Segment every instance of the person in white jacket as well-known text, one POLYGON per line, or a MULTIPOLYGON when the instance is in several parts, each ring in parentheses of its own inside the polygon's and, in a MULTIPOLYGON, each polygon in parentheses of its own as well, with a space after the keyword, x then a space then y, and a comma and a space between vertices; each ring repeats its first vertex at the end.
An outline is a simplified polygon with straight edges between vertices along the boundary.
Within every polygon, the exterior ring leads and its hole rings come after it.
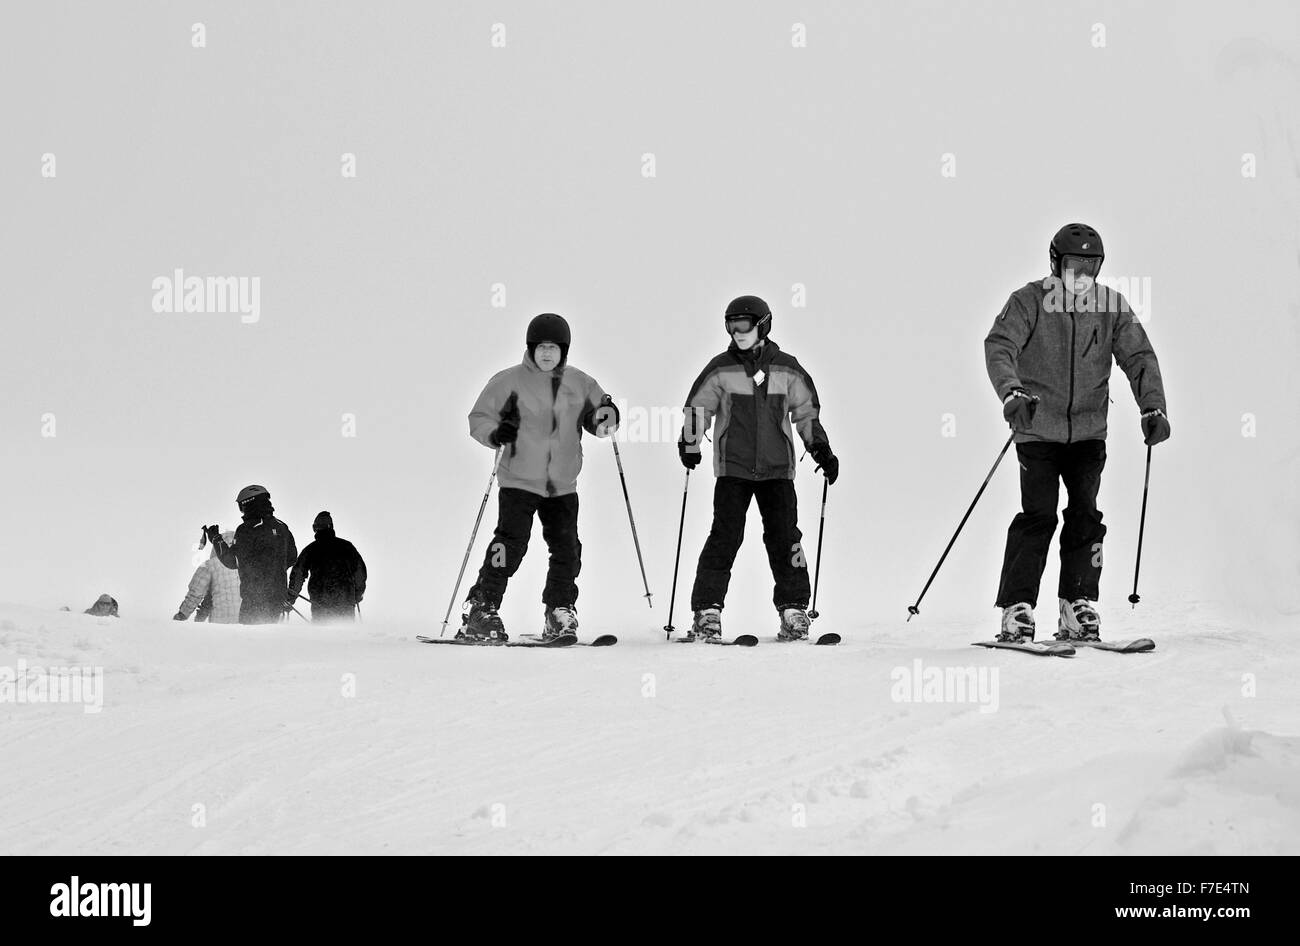
MULTIPOLYGON (((188 620, 190 616, 210 594, 212 603, 208 619, 212 623, 238 624, 241 603, 240 584, 238 570, 225 566, 217 556, 215 546, 210 557, 197 568, 189 584, 188 591, 173 619, 180 621, 188 620)), ((235 532, 226 531, 222 536, 229 547, 235 544, 235 532)))

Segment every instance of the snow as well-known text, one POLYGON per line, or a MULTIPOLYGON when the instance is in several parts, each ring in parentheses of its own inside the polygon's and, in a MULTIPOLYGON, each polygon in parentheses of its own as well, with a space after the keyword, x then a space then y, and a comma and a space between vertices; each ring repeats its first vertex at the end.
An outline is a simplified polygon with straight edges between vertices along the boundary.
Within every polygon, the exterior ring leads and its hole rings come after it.
POLYGON ((1299 645, 1287 627, 1234 624, 1191 602, 1176 607, 1104 613, 1109 638, 1152 636, 1159 649, 1143 656, 1084 651, 1069 660, 971 648, 991 623, 888 622, 845 626, 839 648, 776 644, 767 631, 756 649, 670 644, 643 613, 621 628, 587 619, 583 634, 617 632, 619 646, 555 651, 433 647, 412 640, 433 628, 373 622, 330 629, 299 623, 259 629, 87 615, 0 604, 0 669, 103 668, 102 705, 0 701, 0 735, 7 763, 0 772, 0 852, 9 854, 488 853, 946 853, 1223 854, 1300 853, 1300 697, 1295 686, 1299 645), (926 670, 973 668, 996 700, 901 702, 918 659, 926 670))

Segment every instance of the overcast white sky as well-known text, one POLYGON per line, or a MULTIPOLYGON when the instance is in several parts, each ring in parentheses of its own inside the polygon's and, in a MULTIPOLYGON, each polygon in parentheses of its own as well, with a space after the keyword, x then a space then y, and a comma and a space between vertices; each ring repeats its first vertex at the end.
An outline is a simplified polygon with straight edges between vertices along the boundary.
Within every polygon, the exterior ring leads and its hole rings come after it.
MULTIPOLYGON (((1174 438, 1156 449, 1142 584, 1144 608, 1186 595, 1268 617, 1297 608, 1300 153, 1300 15, 1280 2, 1043 4, 563 3, 8 4, 0 51, 5 127, 0 158, 0 269, 3 273, 0 600, 81 609, 108 590, 127 614, 169 616, 183 595, 200 523, 236 524, 236 490, 262 482, 303 546, 315 512, 327 508, 372 567, 366 617, 442 618, 492 457, 468 437, 465 415, 489 375, 519 359, 529 317, 557 310, 574 328, 571 361, 635 406, 679 406, 703 363, 725 346, 720 313, 733 295, 759 293, 776 312, 772 336, 813 374, 843 475, 832 491, 820 609, 846 621, 902 619, 1007 434, 983 367, 982 337, 1011 290, 1046 273, 1049 236, 1072 219, 1096 225, 1107 243, 1105 274, 1151 280, 1150 333, 1164 368, 1174 438), (152 280, 173 273, 261 278, 260 319, 247 325, 234 313, 154 313, 152 280), (340 175, 342 154, 356 154, 356 179, 340 175), (206 48, 191 46, 193 23, 206 25, 206 48), (795 23, 806 24, 807 48, 791 46, 795 23), (1242 177, 1243 153, 1255 154, 1257 176, 1242 177), (41 177, 44 154, 55 155, 57 177, 41 177), (493 23, 505 24, 505 48, 492 47, 493 23), (492 306, 493 283, 506 286, 506 306, 492 306), (643 154, 654 153, 656 177, 643 177, 643 154), (342 437, 344 414, 355 415, 356 437, 342 437)), ((645 608, 610 446, 590 439, 580 488, 585 562, 579 606, 585 623, 636 631, 664 624, 683 473, 671 443, 627 443, 622 450, 658 613, 645 608)), ((1016 477, 1006 462, 922 607, 926 620, 996 619, 992 607, 1006 526, 1017 507, 1016 477)), ((1117 370, 1102 507, 1110 528, 1102 605, 1118 611, 1130 589, 1144 454, 1133 398, 1117 370)), ((732 587, 731 619, 769 621, 770 586, 755 509, 732 587)), ((693 476, 677 614, 679 625, 708 521, 712 476, 693 476)), ((503 611, 509 625, 537 621, 544 549, 539 530, 503 611)), ((820 481, 808 463, 799 480, 806 545, 815 546, 820 481)), ((1055 590, 1054 554, 1043 587, 1055 590)))

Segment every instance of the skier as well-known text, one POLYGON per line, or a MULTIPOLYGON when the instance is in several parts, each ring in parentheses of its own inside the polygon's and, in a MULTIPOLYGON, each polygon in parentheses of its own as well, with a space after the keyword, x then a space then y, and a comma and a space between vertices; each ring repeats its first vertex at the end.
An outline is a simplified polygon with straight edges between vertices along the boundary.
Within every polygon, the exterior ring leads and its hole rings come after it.
POLYGON ((685 422, 678 446, 681 461, 689 471, 701 462, 700 442, 715 415, 714 444, 714 511, 711 531, 699 559, 692 595, 693 623, 687 640, 720 637, 721 617, 734 560, 743 538, 750 499, 756 499, 764 527, 764 540, 774 580, 773 602, 780 617, 780 641, 808 639, 810 587, 797 519, 797 498, 793 482, 797 460, 791 423, 829 484, 835 483, 840 469, 819 419, 820 405, 813 381, 797 360, 769 338, 772 315, 767 303, 755 296, 740 296, 726 307, 723 324, 731 341, 726 351, 711 360, 693 383, 685 406, 685 422))
MULTIPOLYGON (((240 607, 240 590, 238 570, 224 564, 217 555, 214 545, 210 557, 198 566, 189 584, 187 593, 172 619, 185 622, 198 608, 195 621, 208 620, 213 623, 238 624, 240 607)), ((228 547, 235 543, 235 532, 231 530, 222 533, 222 537, 228 547)))
POLYGON ((985 339, 986 368, 1014 435, 1019 462, 1022 510, 1009 527, 996 605, 1002 609, 1000 641, 1021 642, 1035 638, 1034 614, 1041 578, 1056 525, 1060 481, 1064 482, 1068 496, 1061 535, 1057 640, 1100 640, 1100 620, 1096 605, 1099 594, 1102 543, 1106 530, 1096 503, 1106 452, 1108 389, 1112 358, 1127 376, 1140 412, 1140 426, 1147 445, 1159 444, 1170 436, 1161 372, 1146 331, 1121 294, 1096 282, 1104 257, 1101 237, 1093 227, 1073 222, 1059 229, 1049 244, 1050 277, 1029 283, 1012 293, 985 339))
POLYGON ((542 596, 544 608, 543 638, 547 640, 577 632, 576 598, 582 551, 577 529, 578 499, 576 480, 582 465, 582 430, 604 438, 616 431, 620 418, 616 406, 596 381, 568 363, 571 334, 569 324, 558 314, 546 313, 533 317, 526 331, 526 349, 521 363, 492 376, 468 416, 471 437, 486 446, 500 450, 498 523, 475 584, 470 590, 464 624, 458 636, 504 641, 508 638, 498 612, 509 579, 519 568, 530 538, 534 513, 538 515, 550 554, 548 573, 542 596))
POLYGON ((275 624, 286 611, 287 583, 286 572, 297 560, 297 550, 293 535, 287 525, 275 517, 269 492, 261 485, 250 485, 239 492, 236 499, 243 520, 235 531, 234 545, 227 544, 218 525, 208 526, 205 530, 220 561, 228 567, 238 569, 241 599, 239 624, 275 624))
POLYGON ((299 596, 304 582, 310 576, 308 586, 313 622, 349 621, 354 620, 356 608, 364 596, 367 578, 366 567, 362 558, 352 543, 336 536, 331 513, 322 510, 313 521, 315 539, 304 548, 290 574, 287 608, 291 608, 299 596))

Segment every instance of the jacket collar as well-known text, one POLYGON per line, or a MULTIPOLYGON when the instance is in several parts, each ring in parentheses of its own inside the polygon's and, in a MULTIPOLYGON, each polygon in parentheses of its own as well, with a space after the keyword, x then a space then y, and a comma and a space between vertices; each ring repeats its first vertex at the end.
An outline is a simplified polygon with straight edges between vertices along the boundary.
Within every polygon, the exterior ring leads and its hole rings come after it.
POLYGON ((751 376, 761 369, 765 371, 780 350, 778 345, 769 336, 760 346, 747 352, 743 351, 738 347, 733 339, 729 345, 727 351, 735 360, 745 368, 747 374, 751 376))

